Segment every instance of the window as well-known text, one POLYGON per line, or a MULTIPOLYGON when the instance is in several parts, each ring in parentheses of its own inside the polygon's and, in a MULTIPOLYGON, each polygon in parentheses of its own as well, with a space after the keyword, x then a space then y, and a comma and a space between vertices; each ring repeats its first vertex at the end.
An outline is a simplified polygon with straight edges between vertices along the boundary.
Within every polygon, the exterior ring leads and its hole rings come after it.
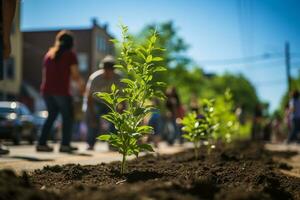
POLYGON ((14 79, 15 75, 15 67, 14 58, 11 57, 5 61, 4 65, 4 69, 5 75, 4 73, 5 79, 14 79))
POLYGON ((104 37, 100 35, 99 34, 96 38, 96 44, 98 52, 106 52, 107 48, 107 46, 106 41, 104 37))
POLYGON ((78 54, 78 60, 79 70, 82 72, 87 72, 88 68, 88 55, 85 53, 81 53, 83 52, 79 53, 78 54))

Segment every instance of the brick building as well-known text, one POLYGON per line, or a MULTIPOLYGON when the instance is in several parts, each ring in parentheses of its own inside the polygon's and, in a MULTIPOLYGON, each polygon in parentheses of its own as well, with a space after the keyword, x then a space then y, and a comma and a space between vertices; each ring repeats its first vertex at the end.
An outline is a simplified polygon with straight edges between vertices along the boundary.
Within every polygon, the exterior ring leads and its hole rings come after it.
MULTIPOLYGON (((105 56, 109 54, 114 55, 115 53, 113 42, 109 41, 113 38, 107 31, 107 25, 100 26, 95 19, 93 21, 92 26, 87 28, 67 29, 73 32, 75 39, 75 49, 78 59, 80 72, 86 80, 90 74, 96 70, 98 65, 105 56)), ((62 29, 58 30, 49 30, 27 31, 23 31, 23 81, 30 85, 38 91, 41 82, 42 68, 42 64, 43 58, 45 54, 51 46, 53 46, 56 34, 62 29)))
POLYGON ((14 100, 18 99, 18 98, 20 91, 22 79, 22 34, 20 30, 20 3, 18 0, 17 3, 16 11, 13 22, 12 27, 10 38, 11 42, 11 54, 4 64, 4 80, 0 81, 0 100, 14 100))

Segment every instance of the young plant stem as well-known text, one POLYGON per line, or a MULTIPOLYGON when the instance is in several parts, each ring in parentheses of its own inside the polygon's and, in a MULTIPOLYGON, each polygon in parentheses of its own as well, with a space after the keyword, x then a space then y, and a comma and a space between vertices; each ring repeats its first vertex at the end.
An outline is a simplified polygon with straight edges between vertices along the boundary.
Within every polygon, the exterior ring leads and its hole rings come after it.
POLYGON ((121 164, 121 174, 124 174, 126 169, 125 170, 126 166, 126 155, 124 152, 121 164))
POLYGON ((196 140, 194 143, 194 153, 196 161, 198 158, 198 154, 199 148, 198 143, 196 140))

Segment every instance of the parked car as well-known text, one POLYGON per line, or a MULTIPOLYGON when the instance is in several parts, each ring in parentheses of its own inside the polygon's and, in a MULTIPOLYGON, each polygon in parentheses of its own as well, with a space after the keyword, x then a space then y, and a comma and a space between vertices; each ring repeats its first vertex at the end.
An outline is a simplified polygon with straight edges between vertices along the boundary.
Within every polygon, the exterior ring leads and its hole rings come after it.
POLYGON ((12 139, 15 145, 19 144, 22 139, 26 139, 32 145, 36 137, 36 127, 34 123, 34 117, 26 106, 22 103, 13 101, 14 102, 6 101, 0 101, 0 138, 5 139, 12 139))
MULTIPOLYGON (((44 110, 42 110, 34 113, 34 115, 35 119, 34 119, 36 127, 37 127, 37 134, 40 135, 42 130, 42 128, 48 116, 48 111, 44 110)), ((58 117, 55 121, 51 130, 51 134, 50 134, 48 139, 53 140, 51 141, 56 142, 60 137, 61 133, 61 129, 62 123, 61 116, 58 116, 58 117)))

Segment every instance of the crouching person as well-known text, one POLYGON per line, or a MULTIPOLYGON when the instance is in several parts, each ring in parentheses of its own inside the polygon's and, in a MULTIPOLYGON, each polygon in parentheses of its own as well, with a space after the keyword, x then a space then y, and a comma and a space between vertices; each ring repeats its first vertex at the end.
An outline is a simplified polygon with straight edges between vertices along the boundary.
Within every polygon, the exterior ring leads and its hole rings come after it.
POLYGON ((120 87, 121 74, 115 70, 115 59, 111 56, 106 56, 100 64, 99 70, 90 75, 86 88, 85 96, 86 106, 86 117, 88 130, 87 139, 88 146, 88 150, 93 150, 96 142, 96 137, 102 133, 113 132, 114 128, 112 124, 108 122, 101 118, 101 116, 106 114, 110 111, 108 107, 100 100, 93 97, 94 92, 111 92, 111 85, 114 84, 120 87))

